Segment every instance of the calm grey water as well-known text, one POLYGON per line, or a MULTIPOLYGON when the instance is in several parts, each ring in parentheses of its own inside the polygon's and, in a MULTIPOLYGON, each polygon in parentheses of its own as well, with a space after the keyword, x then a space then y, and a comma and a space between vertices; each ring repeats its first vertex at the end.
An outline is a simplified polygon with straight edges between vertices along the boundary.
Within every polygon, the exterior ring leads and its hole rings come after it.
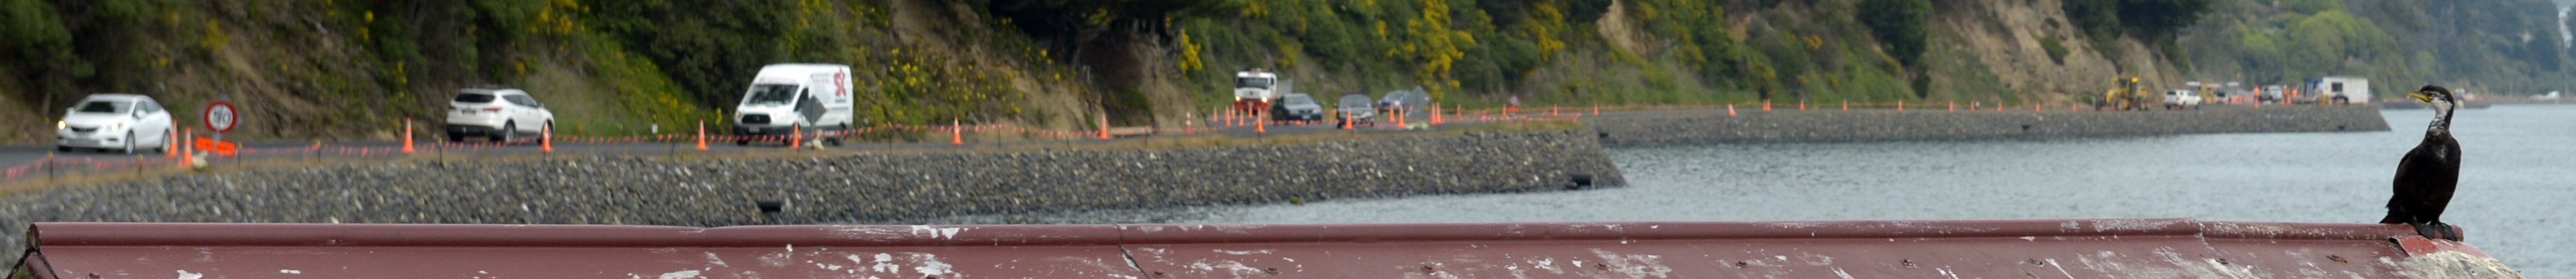
MULTIPOLYGON (((1238 223, 1367 223, 1400 222, 1880 220, 2183 217, 2207 220, 2368 223, 2381 217, 2398 159, 2421 139, 2430 110, 2384 111, 2396 132, 2241 134, 2052 140, 1723 145, 1612 149, 1610 154, 1634 185, 1622 188, 1575 192, 1329 201, 1309 204, 1198 209, 1144 214, 1139 222, 1238 223)), ((2576 229, 2576 211, 2567 206, 2576 196, 2576 181, 2576 133, 2576 106, 2499 106, 2489 109, 2460 111, 2454 129, 2464 148, 2463 178, 2445 221, 2468 228, 2467 240, 2534 278, 2576 278, 2576 244, 2567 240, 2576 229)))

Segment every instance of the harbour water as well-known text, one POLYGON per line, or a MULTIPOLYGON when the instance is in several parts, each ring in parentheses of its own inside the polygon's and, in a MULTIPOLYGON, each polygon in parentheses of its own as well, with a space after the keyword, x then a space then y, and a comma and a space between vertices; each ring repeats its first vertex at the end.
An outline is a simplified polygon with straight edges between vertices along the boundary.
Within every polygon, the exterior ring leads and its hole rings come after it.
MULTIPOLYGON (((1573 192, 1419 197, 1121 213, 1124 217, 1087 216, 1077 220, 1125 222, 1230 223, 1366 223, 1421 222, 1897 220, 2185 217, 2205 220, 2364 223, 2380 219, 2399 158, 2421 140, 2430 110, 2389 110, 2384 112, 2394 132, 2233 134, 2078 139, 1680 146, 1611 149, 1609 153, 1633 184, 1629 187, 1573 192)), ((2444 219, 2467 230, 2466 240, 2534 278, 2576 278, 2576 244, 2567 237, 2576 227, 2576 162, 2576 106, 2502 105, 2490 109, 2459 111, 2453 129, 2465 152, 2460 189, 2444 219)), ((1043 220, 1012 220, 1003 222, 1063 222, 1043 220)))

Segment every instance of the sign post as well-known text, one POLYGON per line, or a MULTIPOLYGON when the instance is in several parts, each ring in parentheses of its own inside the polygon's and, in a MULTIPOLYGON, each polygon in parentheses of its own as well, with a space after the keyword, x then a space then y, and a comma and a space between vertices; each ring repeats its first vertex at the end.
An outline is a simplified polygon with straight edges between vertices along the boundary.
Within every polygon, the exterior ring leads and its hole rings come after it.
MULTIPOLYGON (((223 135, 237 126, 238 118, 234 107, 228 101, 226 97, 213 102, 207 106, 202 115, 203 122, 213 133, 213 145, 217 148, 206 148, 204 149, 220 150, 223 142, 223 135)), ((213 160, 209 160, 211 166, 213 160)))

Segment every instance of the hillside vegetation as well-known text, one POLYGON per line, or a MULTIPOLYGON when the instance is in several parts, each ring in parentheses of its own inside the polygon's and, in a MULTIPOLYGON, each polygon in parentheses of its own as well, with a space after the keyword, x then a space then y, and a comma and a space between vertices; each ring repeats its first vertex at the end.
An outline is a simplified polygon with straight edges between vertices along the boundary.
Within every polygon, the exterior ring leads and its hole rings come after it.
POLYGON ((2410 91, 2427 82, 2488 93, 2528 94, 2570 88, 2576 84, 2571 78, 2569 50, 2555 25, 2557 5, 2545 0, 2280 0, 2274 1, 2224 1, 2210 19, 2181 40, 2195 51, 2190 58, 2201 70, 2197 76, 2216 81, 2244 81, 2271 84, 2295 83, 2318 76, 2347 75, 2373 78, 2373 89, 2382 94, 2410 91))
MULTIPOLYGON (((683 131, 703 120, 717 131, 751 74, 762 64, 800 62, 856 65, 863 122, 878 124, 1011 123, 1057 129, 1090 129, 1105 115, 1116 126, 1177 126, 1224 103, 1232 72, 1255 67, 1281 70, 1299 90, 1325 98, 1424 87, 1449 106, 1489 107, 1513 95, 1539 106, 1658 104, 1898 102, 2073 103, 2100 92, 2114 76, 2140 76, 2154 86, 2177 86, 2184 80, 2278 83, 2320 75, 2368 75, 2384 88, 2431 82, 2479 85, 2503 91, 2561 86, 2565 47, 2549 43, 2542 0, 2047 0, 1999 1, 1861 0, 1061 0, 819 0, 773 1, 651 0, 393 0, 371 1, 0 0, 0 72, 0 139, 33 144, 49 138, 49 121, 83 94, 123 91, 156 96, 189 120, 206 101, 227 97, 244 108, 245 138, 283 141, 393 138, 404 119, 433 124, 460 87, 491 85, 527 88, 559 115, 563 133, 630 136, 651 130, 683 131)), ((879 139, 902 140, 920 135, 885 135, 879 139)))

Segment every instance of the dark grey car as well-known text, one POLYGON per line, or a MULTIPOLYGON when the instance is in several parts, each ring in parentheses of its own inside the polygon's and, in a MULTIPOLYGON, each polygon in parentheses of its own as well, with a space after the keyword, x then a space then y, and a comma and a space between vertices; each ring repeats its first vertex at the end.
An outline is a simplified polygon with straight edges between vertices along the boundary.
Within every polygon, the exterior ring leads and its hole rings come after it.
POLYGON ((1272 120, 1324 120, 1325 112, 1322 106, 1307 94, 1297 94, 1293 93, 1285 95, 1271 107, 1272 120))

